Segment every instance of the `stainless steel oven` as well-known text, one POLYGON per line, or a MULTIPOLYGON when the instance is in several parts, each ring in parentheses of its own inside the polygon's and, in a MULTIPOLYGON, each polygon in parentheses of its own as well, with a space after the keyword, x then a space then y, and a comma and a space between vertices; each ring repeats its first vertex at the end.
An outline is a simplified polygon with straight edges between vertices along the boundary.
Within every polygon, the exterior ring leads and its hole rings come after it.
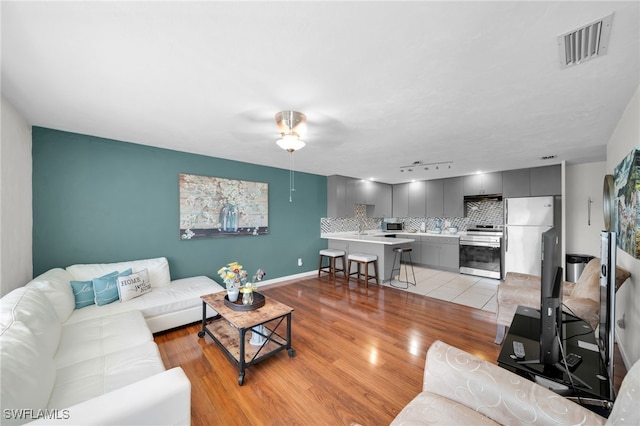
POLYGON ((497 279, 501 279, 502 257, 502 251, 501 247, 502 239, 502 232, 499 228, 489 227, 473 227, 467 230, 466 235, 460 235, 460 273, 497 279))

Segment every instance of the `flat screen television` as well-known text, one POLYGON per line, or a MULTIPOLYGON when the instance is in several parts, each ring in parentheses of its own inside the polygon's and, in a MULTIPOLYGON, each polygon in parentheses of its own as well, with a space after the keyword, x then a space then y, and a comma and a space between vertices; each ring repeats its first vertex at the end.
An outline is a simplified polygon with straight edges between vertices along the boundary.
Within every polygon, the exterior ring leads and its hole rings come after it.
POLYGON ((555 365, 561 360, 562 322, 562 284, 563 270, 560 264, 560 255, 559 236, 556 228, 551 228, 542 234, 541 249, 541 291, 540 340, 540 355, 539 362, 543 365, 555 365))
MULTIPOLYGON (((610 384, 613 384, 614 364, 613 360, 615 340, 615 298, 616 294, 615 281, 616 257, 616 232, 601 231, 601 242, 600 292, 600 304, 598 334, 598 344, 602 360, 606 367, 610 380, 610 384)), ((612 387, 610 395, 614 395, 612 387)))

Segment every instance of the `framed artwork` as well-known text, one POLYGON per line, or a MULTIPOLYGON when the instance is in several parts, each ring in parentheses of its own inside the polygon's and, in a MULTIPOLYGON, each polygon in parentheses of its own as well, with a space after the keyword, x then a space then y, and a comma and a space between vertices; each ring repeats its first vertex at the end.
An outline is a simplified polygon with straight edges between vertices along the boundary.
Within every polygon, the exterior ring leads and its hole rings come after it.
POLYGON ((627 155, 615 169, 614 180, 614 204, 616 211, 616 225, 614 229, 617 234, 617 246, 635 258, 640 258, 640 230, 638 221, 640 217, 638 210, 638 197, 640 189, 640 147, 635 147, 632 152, 627 155))
POLYGON ((187 174, 179 174, 179 226, 180 238, 184 240, 245 235, 263 235, 268 234, 268 184, 264 183, 187 174))

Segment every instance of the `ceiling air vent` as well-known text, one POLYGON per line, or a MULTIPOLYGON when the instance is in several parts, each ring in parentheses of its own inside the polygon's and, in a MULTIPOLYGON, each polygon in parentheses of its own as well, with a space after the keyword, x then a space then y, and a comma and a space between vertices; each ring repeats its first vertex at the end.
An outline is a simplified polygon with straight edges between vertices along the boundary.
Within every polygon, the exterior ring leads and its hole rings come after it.
POLYGON ((558 41, 561 67, 566 68, 603 55, 607 53, 609 36, 613 13, 605 17, 587 25, 559 36, 558 41))

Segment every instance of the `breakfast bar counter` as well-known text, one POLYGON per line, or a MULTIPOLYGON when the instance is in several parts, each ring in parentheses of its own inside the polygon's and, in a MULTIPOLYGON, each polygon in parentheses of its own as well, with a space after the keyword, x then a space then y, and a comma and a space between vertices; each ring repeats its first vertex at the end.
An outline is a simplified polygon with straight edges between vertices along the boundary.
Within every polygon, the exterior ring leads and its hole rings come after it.
POLYGON ((362 253, 378 255, 378 273, 380 282, 389 281, 394 259, 394 249, 400 247, 410 247, 415 240, 407 237, 405 233, 400 237, 389 237, 397 233, 386 233, 379 231, 368 231, 361 233, 351 231, 347 232, 325 233, 321 234, 321 238, 328 240, 328 248, 344 250, 347 254, 352 253, 362 253))

